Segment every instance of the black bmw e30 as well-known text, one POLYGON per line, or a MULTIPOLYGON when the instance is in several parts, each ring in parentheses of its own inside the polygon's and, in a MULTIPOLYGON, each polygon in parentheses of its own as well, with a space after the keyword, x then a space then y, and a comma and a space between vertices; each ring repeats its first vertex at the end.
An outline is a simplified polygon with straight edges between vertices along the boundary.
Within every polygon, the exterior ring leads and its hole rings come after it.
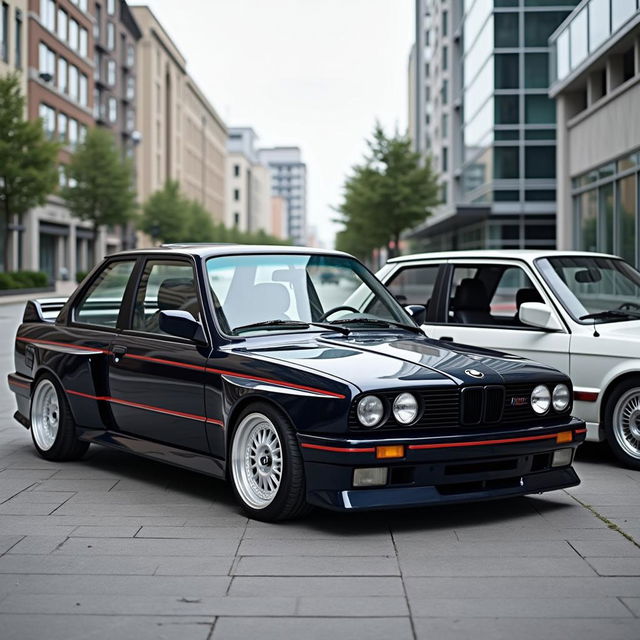
POLYGON ((9 375, 9 384, 17 399, 16 419, 30 430, 36 451, 47 460, 65 460, 81 458, 91 443, 117 448, 229 480, 240 505, 252 518, 278 520, 299 516, 312 505, 341 510, 404 507, 488 499, 543 492, 580 483, 572 465, 575 449, 584 439, 584 423, 571 417, 572 382, 558 370, 514 356, 431 340, 422 333, 409 314, 360 262, 345 253, 299 248, 193 244, 125 252, 108 257, 85 280, 67 301, 35 300, 28 303, 15 342, 16 372, 9 375))

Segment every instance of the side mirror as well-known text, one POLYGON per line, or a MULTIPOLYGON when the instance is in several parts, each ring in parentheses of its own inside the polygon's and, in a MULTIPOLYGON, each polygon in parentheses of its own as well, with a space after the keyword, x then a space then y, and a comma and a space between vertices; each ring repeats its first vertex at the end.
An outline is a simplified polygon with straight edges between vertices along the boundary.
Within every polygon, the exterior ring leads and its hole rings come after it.
POLYGON ((538 302, 526 302, 521 305, 518 316, 520 320, 523 324, 543 329, 547 331, 559 331, 563 329, 555 316, 552 310, 547 304, 538 302))
POLYGON ((422 305, 410 304, 412 305, 406 305, 404 308, 407 312, 418 325, 422 325, 426 319, 426 306, 422 305))
POLYGON ((207 344, 207 339, 203 327, 189 312, 182 310, 164 310, 160 312, 159 323, 160 329, 166 333, 171 335, 188 339, 200 344, 207 344))

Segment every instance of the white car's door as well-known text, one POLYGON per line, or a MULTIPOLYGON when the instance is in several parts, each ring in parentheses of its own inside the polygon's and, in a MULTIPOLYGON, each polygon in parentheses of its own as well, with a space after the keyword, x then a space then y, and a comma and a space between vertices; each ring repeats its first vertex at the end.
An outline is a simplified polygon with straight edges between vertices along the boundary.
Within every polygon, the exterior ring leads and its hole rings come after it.
POLYGON ((430 337, 513 353, 550 365, 570 374, 570 334, 556 308, 534 274, 524 262, 504 260, 451 260, 447 274, 448 284, 439 288, 447 299, 443 301, 441 322, 429 322, 422 326, 430 337), (518 320, 519 307, 524 302, 544 302, 552 308, 562 330, 551 332, 525 325, 518 320))

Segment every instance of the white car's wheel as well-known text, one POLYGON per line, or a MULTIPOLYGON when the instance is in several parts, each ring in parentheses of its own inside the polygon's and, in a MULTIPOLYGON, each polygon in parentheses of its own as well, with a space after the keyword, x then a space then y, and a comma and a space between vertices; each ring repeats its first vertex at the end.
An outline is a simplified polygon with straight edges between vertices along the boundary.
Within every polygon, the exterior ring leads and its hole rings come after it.
POLYGON ((87 450, 90 444, 77 439, 75 426, 67 400, 63 392, 59 388, 54 379, 47 374, 39 378, 35 386, 31 400, 30 419, 32 438, 35 448, 39 455, 46 459, 57 461, 79 459, 87 450))
POLYGON ((245 512, 256 520, 274 521, 288 519, 300 516, 308 510, 305 499, 304 469, 294 429, 282 412, 265 403, 255 403, 242 411, 235 422, 230 449, 229 470, 235 495, 245 512))
POLYGON ((616 456, 625 464, 631 468, 640 469, 640 380, 630 380, 619 385, 608 399, 605 410, 605 428, 608 442, 616 456))

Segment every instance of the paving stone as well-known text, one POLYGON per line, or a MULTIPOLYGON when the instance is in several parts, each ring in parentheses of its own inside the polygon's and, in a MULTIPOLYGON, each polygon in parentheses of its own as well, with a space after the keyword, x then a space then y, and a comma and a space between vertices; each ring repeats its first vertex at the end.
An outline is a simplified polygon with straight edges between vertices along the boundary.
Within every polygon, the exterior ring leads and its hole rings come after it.
POLYGON ((399 575, 400 571, 395 557, 334 557, 292 556, 288 557, 274 556, 241 557, 239 562, 233 569, 233 575, 276 576, 288 575, 299 576, 319 576, 326 575, 365 576, 372 575, 376 576, 399 575))
POLYGON ((195 556, 205 558, 209 556, 234 555, 238 545, 238 541, 233 539, 211 540, 191 540, 187 541, 171 539, 107 538, 69 538, 57 551, 57 555, 70 555, 75 556, 84 555, 97 556, 112 555, 121 557, 126 556, 160 556, 164 557, 175 556, 195 556))
POLYGON ((242 537, 245 527, 241 523, 237 526, 222 526, 214 527, 210 526, 196 527, 186 526, 178 527, 144 526, 137 532, 136 537, 141 538, 182 539, 229 539, 238 540, 242 537))
POLYGON ((93 526, 81 525, 74 529, 69 537, 94 538, 98 537, 117 538, 132 538, 138 533, 141 527, 134 524, 127 526, 123 525, 109 526, 93 526))
POLYGON ((5 553, 15 545, 21 541, 23 536, 17 535, 8 535, 0 534, 0 555, 5 553))
POLYGON ((402 597, 391 597, 385 596, 373 597, 343 596, 339 597, 313 596, 313 597, 300 597, 296 613, 302 616, 320 616, 324 618, 339 617, 407 617, 409 613, 406 599, 402 597))
POLYGON ((317 618, 236 618, 220 618, 215 625, 212 640, 237 640, 241 638, 307 638, 311 635, 314 640, 361 640, 365 638, 369 640, 408 640, 413 638, 410 622, 408 618, 335 618, 331 619, 317 618))
POLYGON ((280 577, 274 576, 264 577, 234 576, 229 589, 229 595, 258 595, 272 592, 281 595, 303 595, 309 597, 338 597, 369 596, 378 597, 385 596, 390 597, 401 596, 405 593, 400 577, 296 577, 292 576, 280 577))
POLYGON ((238 551, 238 555, 245 556, 298 556, 302 555, 317 556, 395 556, 394 545, 388 535, 386 540, 333 539, 329 540, 321 539, 252 540, 243 540, 238 551))
POLYGON ((606 576, 636 576, 640 577, 640 558, 616 557, 592 557, 588 559, 589 563, 599 575, 606 576))
POLYGON ((618 558, 633 557, 640 557, 640 548, 632 542, 620 535, 618 537, 606 540, 598 541, 570 541, 571 544, 580 555, 584 557, 610 557, 614 556, 618 558))
POLYGON ((33 535, 27 535, 6 553, 13 554, 49 554, 53 552, 62 545, 67 538, 63 536, 33 535))
POLYGON ((186 617, 174 618, 163 616, 91 616, 75 613, 68 615, 33 615, 3 614, 0 618, 3 640, 41 640, 46 637, 46 640, 98 640, 112 640, 116 638, 143 640, 208 640, 215 618, 207 617, 186 617))

